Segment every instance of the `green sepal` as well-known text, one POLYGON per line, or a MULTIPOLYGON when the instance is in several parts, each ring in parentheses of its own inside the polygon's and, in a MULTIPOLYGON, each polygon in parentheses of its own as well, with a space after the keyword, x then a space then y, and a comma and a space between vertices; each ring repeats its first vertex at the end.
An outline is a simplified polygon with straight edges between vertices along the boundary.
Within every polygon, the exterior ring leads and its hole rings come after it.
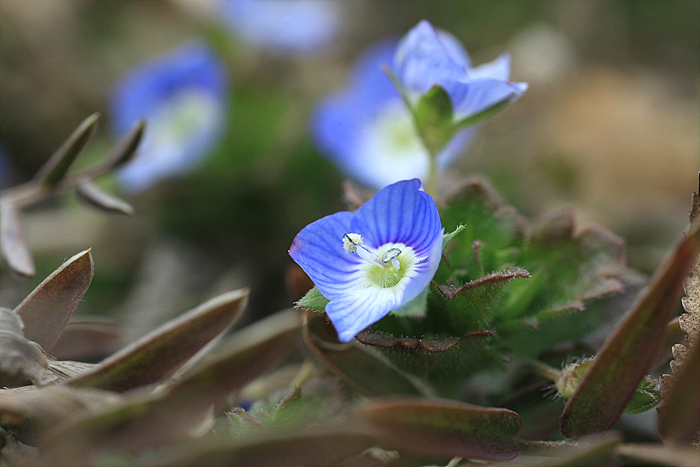
POLYGON ((413 111, 417 130, 429 151, 430 154, 438 154, 455 134, 456 127, 453 126, 453 120, 454 116, 452 103, 450 97, 444 89, 438 85, 434 85, 428 92, 420 97, 416 103, 413 111))
POLYGON ((306 293, 302 299, 296 302, 295 306, 298 308, 308 309, 308 310, 324 312, 325 311, 325 307, 330 300, 324 297, 318 289, 317 287, 314 287, 306 293))
POLYGON ((464 225, 460 224, 455 229, 455 230, 449 233, 443 235, 442 251, 444 252, 446 248, 449 243, 456 235, 465 230, 466 227, 464 225))

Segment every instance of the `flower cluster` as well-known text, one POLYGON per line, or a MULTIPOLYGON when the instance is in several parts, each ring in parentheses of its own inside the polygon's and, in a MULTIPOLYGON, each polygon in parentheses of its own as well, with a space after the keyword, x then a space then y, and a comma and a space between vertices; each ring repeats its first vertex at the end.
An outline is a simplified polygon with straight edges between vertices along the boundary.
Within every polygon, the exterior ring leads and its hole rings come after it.
MULTIPOLYGON (((377 189, 396 181, 415 177, 425 180, 429 172, 431 155, 416 130, 413 113, 420 98, 437 85, 446 91, 451 101, 454 122, 457 126, 460 121, 501 103, 514 101, 526 90, 527 84, 509 82, 509 58, 506 53, 490 63, 472 68, 469 56, 457 39, 447 32, 434 29, 428 21, 422 21, 397 43, 393 41, 379 43, 368 50, 358 61, 347 88, 321 102, 313 122, 313 133, 319 147, 350 177, 366 185, 377 189), (397 89, 387 75, 387 69, 396 76, 401 88, 397 89), (405 105, 402 95, 409 101, 410 108, 405 105)), ((474 127, 466 127, 455 130, 437 156, 437 168, 442 169, 448 166, 470 141, 474 133, 474 127)))
POLYGON ((137 157, 118 174, 118 179, 125 189, 136 192, 144 190, 159 179, 181 174, 191 169, 208 153, 221 137, 226 125, 228 111, 227 98, 227 73, 223 64, 211 49, 200 43, 188 43, 171 53, 133 71, 118 84, 112 99, 112 121, 115 134, 119 137, 127 133, 138 119, 144 118, 148 120, 145 138, 137 157))

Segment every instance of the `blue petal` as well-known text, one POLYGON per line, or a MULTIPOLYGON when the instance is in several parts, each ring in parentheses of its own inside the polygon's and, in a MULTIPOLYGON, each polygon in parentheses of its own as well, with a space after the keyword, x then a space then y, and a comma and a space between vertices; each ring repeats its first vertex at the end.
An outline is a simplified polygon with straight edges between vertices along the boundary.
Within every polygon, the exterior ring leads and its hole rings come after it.
POLYGON ((198 89, 210 94, 221 100, 226 99, 227 87, 227 75, 225 67, 210 48, 199 42, 191 42, 185 44, 173 52, 134 70, 117 85, 111 101, 111 114, 113 127, 116 135, 121 136, 129 132, 137 120, 150 117, 159 109, 162 104, 184 89, 191 88, 198 89))
POLYGON ((483 78, 491 78, 505 81, 509 81, 510 71, 510 57, 508 53, 504 53, 491 62, 467 70, 468 78, 472 80, 483 78))
POLYGON ((442 86, 444 82, 460 80, 466 78, 466 70, 451 57, 445 45, 440 39, 434 27, 427 21, 423 20, 406 34, 399 43, 394 60, 394 70, 400 82, 410 91, 420 93, 426 93, 435 83, 442 86))
POLYGON ((397 308, 404 305, 415 298, 428 287, 436 272, 442 257, 442 245, 444 229, 440 230, 433 240, 429 248, 427 260, 418 267, 419 274, 411 280, 405 289, 403 299, 397 308))
POLYGON ((526 83, 512 83, 495 79, 486 78, 465 82, 452 82, 446 85, 445 89, 451 97, 455 111, 455 115, 457 119, 478 113, 502 101, 507 99, 512 102, 516 100, 524 93, 527 88, 526 83))
POLYGON ((311 53, 330 44, 341 28, 341 7, 335 2, 308 0, 227 0, 220 3, 221 17, 227 26, 246 41, 273 51, 289 53, 311 53))
POLYGON ((343 245, 343 234, 352 233, 351 226, 352 212, 340 212, 320 219, 305 227, 295 238, 289 250, 289 254, 309 276, 324 296, 330 300, 346 295, 349 285, 358 277, 361 260, 358 255, 345 252, 343 245))
POLYGON ((358 290, 343 298, 332 300, 326 305, 326 313, 336 329, 340 342, 346 342, 352 340, 357 333, 386 316, 393 309, 398 308, 395 297, 390 289, 369 288, 358 290))
POLYGON ((467 69, 471 67, 471 61, 467 51, 459 40, 452 34, 444 30, 438 29, 437 32, 439 38, 446 50, 450 58, 463 68, 467 69))
POLYGON ((395 242, 404 244, 412 247, 418 256, 426 256, 429 252, 433 241, 442 228, 436 205, 433 199, 423 191, 420 180, 413 179, 395 183, 382 189, 369 201, 359 208, 352 220, 351 226, 354 232, 363 236, 365 243, 375 248, 387 243, 395 242))

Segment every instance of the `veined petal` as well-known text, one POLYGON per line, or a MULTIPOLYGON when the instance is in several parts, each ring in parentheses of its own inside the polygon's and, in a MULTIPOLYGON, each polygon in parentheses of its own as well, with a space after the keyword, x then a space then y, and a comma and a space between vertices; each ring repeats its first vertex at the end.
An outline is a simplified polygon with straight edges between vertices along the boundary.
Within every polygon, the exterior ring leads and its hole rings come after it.
POLYGON ((459 40, 454 35, 447 31, 440 29, 436 29, 439 39, 445 48, 450 58, 464 69, 467 69, 471 67, 471 61, 467 51, 459 40))
POLYGON ((522 95, 527 88, 526 83, 512 83, 500 80, 488 78, 484 78, 466 82, 452 82, 446 85, 445 89, 451 97, 455 111, 455 115, 458 120, 467 116, 473 115, 482 111, 504 100, 515 101, 522 95))
POLYGON ((441 260, 444 229, 440 229, 439 233, 435 237, 429 248, 426 260, 417 267, 418 274, 408 283, 404 292, 403 299, 399 307, 402 306, 415 298, 423 292, 435 275, 441 260))
POLYGON ((461 80, 466 78, 466 70, 450 56, 446 47, 440 39, 435 29, 429 22, 422 20, 402 38, 398 45, 394 61, 394 70, 399 80, 409 91, 417 93, 425 93, 435 84, 443 85, 444 82, 461 80))
POLYGON ((295 238, 289 251, 290 256, 296 261, 315 283, 321 293, 327 298, 332 300, 345 294, 353 281, 357 280, 360 270, 361 259, 357 255, 346 252, 343 247, 343 234, 351 233, 350 225, 353 214, 349 212, 340 212, 320 219, 305 227, 295 238))
POLYGON ((508 53, 504 53, 491 62, 483 64, 477 67, 471 68, 467 70, 468 79, 472 80, 484 78, 491 78, 505 81, 509 81, 510 71, 510 56, 508 53))
POLYGON ((441 228, 440 218, 434 200, 422 190, 421 182, 417 179, 412 179, 395 183, 386 187, 379 192, 369 201, 359 208, 352 221, 352 229, 362 234, 366 243, 374 248, 387 243, 403 243, 413 248, 417 255, 422 256, 426 254, 432 244, 433 240, 441 228))
POLYGON ((355 289, 344 297, 332 300, 326 306, 326 312, 338 333, 338 337, 341 342, 347 342, 353 339, 358 332, 378 321, 385 316, 393 309, 398 308, 395 293, 390 289, 382 289, 375 287, 370 287, 363 289, 355 289))

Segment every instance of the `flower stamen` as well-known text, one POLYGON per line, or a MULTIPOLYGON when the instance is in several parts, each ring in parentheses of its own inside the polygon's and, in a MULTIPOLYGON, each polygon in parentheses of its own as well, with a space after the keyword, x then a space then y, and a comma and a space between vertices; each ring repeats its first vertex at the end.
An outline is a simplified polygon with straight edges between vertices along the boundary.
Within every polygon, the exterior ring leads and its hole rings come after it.
POLYGON ((385 268, 387 268, 386 264, 376 255, 363 246, 363 240, 361 235, 353 233, 345 233, 343 236, 343 245, 346 252, 351 253, 356 253, 366 262, 372 264, 377 264, 385 268))
POLYGON ((385 264, 391 262, 392 266, 396 269, 400 269, 400 264, 397 258, 401 253, 401 250, 398 248, 391 248, 382 255, 382 260, 385 264))

